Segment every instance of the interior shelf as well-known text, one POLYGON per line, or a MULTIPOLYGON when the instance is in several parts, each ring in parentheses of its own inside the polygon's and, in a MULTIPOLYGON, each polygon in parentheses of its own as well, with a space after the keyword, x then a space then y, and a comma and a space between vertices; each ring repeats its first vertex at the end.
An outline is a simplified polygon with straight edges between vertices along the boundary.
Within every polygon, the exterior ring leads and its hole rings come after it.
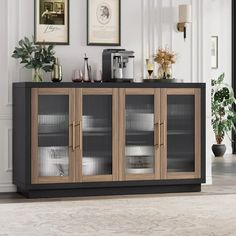
POLYGON ((68 136, 68 133, 66 132, 67 133, 63 132, 57 132, 59 133, 55 132, 51 133, 52 132, 48 133, 38 133, 38 136, 41 137, 53 137, 51 138, 59 136, 61 137, 64 136, 68 136))
POLYGON ((180 172, 189 173, 187 172, 191 173, 194 171, 192 170, 187 170, 183 168, 175 169, 177 168, 168 168, 168 173, 179 173, 177 172, 182 173, 180 172))
POLYGON ((153 135, 154 134, 154 130, 150 131, 148 130, 140 131, 130 130, 126 130, 126 136, 142 136, 153 135))
POLYGON ((192 152, 183 152, 179 153, 168 153, 168 159, 175 158, 179 158, 177 159, 182 158, 184 159, 194 156, 194 153, 192 152))
POLYGON ((101 150, 91 151, 91 149, 89 150, 84 150, 83 157, 84 158, 93 158, 91 159, 96 158, 110 158, 111 156, 110 152, 102 151, 101 150))
POLYGON ((126 168, 126 173, 131 174, 149 174, 153 173, 153 168, 126 168))
POLYGON ((193 130, 168 130, 167 134, 170 135, 193 135, 193 130))
POLYGON ((51 134, 39 134, 38 137, 38 142, 39 146, 43 147, 58 146, 68 146, 69 144, 69 138, 68 134, 62 133, 55 133, 51 134))
POLYGON ((110 132, 113 130, 109 127, 88 127, 84 128, 83 126, 83 132, 94 132, 92 133, 99 132, 110 132))
POLYGON ((92 137, 90 136, 94 137, 101 136, 106 136, 110 137, 112 132, 112 129, 111 128, 101 127, 103 128, 97 127, 99 128, 89 128, 83 129, 83 136, 85 137, 87 136, 92 137))

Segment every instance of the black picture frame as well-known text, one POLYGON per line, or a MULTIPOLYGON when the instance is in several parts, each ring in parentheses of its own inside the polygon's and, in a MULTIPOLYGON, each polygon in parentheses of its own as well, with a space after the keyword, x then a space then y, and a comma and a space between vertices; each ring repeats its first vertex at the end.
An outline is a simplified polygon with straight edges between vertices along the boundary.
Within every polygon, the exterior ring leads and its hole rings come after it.
POLYGON ((69 12, 70 4, 70 0, 62 0, 64 1, 59 4, 64 4, 64 9, 61 11, 56 11, 54 8, 55 8, 57 3, 59 3, 58 0, 53 1, 53 2, 47 2, 47 0, 34 0, 34 40, 35 44, 44 44, 48 45, 52 44, 57 45, 69 45, 70 43, 70 35, 69 31, 70 21, 69 12), (44 9, 46 5, 50 8, 48 12, 52 12, 47 15, 51 15, 52 20, 50 22, 48 19, 43 21, 43 14, 46 9, 44 9), (50 5, 48 5, 48 3, 50 3, 50 5), (51 11, 52 7, 53 9, 52 11, 51 11))
MULTIPOLYGON (((104 4, 104 1, 98 0, 87 0, 87 45, 90 46, 121 46, 121 0, 107 0, 106 3, 117 1, 117 5, 118 9, 116 9, 118 15, 116 32, 118 35, 116 39, 116 41, 114 41, 108 42, 110 41, 104 42, 106 41, 102 42, 101 40, 91 40, 90 35, 92 30, 90 27, 91 16, 90 15, 91 4, 100 4, 98 3, 104 4)), ((104 24, 100 24, 103 25, 105 29, 105 25, 104 24)), ((103 8, 105 7, 103 6, 102 6, 103 8)), ((98 17, 97 18, 98 20, 98 17)), ((101 32, 102 34, 102 31, 101 32)))

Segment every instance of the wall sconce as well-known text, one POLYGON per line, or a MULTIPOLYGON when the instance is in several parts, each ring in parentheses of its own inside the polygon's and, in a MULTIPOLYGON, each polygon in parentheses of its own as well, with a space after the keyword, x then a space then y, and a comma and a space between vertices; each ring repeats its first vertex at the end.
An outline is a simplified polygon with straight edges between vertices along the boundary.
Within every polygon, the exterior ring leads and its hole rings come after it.
POLYGON ((190 5, 179 5, 179 23, 177 24, 177 28, 179 32, 183 32, 184 34, 184 38, 185 40, 187 36, 186 29, 186 24, 188 23, 192 23, 192 6, 190 5))

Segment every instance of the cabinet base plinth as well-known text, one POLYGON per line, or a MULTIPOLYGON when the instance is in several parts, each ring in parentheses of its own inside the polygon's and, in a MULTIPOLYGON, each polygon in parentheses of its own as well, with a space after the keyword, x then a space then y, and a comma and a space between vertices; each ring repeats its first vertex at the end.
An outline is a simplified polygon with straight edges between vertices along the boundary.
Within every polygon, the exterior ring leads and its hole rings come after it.
POLYGON ((98 188, 94 188, 64 189, 42 190, 25 190, 18 188, 17 192, 28 198, 45 198, 68 197, 72 197, 93 196, 97 196, 120 195, 124 195, 145 194, 149 194, 168 193, 172 193, 195 192, 201 192, 201 184, 194 184, 192 185, 179 185, 157 186, 144 186, 138 187, 140 186, 128 187, 120 187, 98 188))

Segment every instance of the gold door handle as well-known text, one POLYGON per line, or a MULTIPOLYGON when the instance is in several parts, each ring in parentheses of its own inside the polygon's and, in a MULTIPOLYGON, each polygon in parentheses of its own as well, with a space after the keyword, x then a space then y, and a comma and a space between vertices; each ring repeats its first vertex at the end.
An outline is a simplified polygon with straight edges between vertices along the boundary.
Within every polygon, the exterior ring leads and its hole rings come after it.
POLYGON ((163 136, 163 143, 160 144, 160 145, 165 147, 166 145, 166 121, 165 120, 161 123, 160 124, 160 128, 163 127, 163 134, 162 132, 163 136))
POLYGON ((153 145, 157 148, 159 148, 160 144, 160 122, 159 122, 155 124, 154 127, 155 142, 155 145, 153 145))
POLYGON ((76 136, 76 132, 75 128, 76 130, 76 125, 75 121, 73 121, 72 126, 72 150, 75 151, 76 149, 76 137, 75 134, 76 136))
POLYGON ((82 150, 83 149, 82 142, 82 136, 83 138, 82 133, 82 127, 83 129, 82 125, 82 121, 80 121, 80 149, 82 150))
POLYGON ((82 151, 82 122, 80 121, 78 125, 79 127, 79 147, 82 151))
POLYGON ((79 145, 75 146, 75 148, 78 148, 82 150, 82 123, 80 120, 79 124, 75 124, 75 127, 79 127, 79 145))

